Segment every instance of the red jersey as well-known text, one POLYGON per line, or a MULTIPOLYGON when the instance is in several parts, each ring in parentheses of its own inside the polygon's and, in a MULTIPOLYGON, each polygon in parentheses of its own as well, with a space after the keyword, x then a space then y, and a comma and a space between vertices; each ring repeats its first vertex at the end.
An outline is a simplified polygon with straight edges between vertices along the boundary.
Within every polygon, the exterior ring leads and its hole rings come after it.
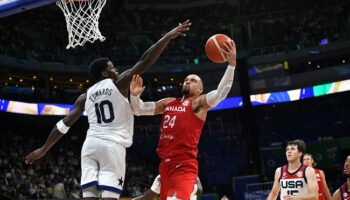
POLYGON ((341 200, 350 200, 350 192, 348 191, 347 182, 345 182, 340 188, 341 200))
POLYGON ((182 159, 196 159, 197 157, 199 139, 201 134, 202 129, 204 125, 204 121, 197 117, 194 113, 192 109, 192 97, 182 102, 177 99, 170 101, 166 106, 163 113, 161 122, 160 127, 161 131, 160 136, 157 152, 160 158, 165 159, 173 158, 182 159))
POLYGON ((318 189, 319 187, 318 192, 319 196, 318 200, 326 200, 326 199, 324 195, 324 185, 323 183, 321 174, 319 169, 314 168, 314 170, 315 172, 318 185, 318 189))

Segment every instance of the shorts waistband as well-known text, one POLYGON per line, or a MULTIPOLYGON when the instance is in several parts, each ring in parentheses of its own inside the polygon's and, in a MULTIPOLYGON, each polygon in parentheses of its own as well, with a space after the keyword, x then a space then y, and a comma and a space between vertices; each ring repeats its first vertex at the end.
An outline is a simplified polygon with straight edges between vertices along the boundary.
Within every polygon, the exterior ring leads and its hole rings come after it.
POLYGON ((176 161, 174 162, 179 161, 183 161, 194 160, 198 161, 197 160, 196 158, 191 158, 187 157, 185 158, 181 157, 183 158, 163 158, 161 159, 161 163, 167 163, 171 161, 176 161))

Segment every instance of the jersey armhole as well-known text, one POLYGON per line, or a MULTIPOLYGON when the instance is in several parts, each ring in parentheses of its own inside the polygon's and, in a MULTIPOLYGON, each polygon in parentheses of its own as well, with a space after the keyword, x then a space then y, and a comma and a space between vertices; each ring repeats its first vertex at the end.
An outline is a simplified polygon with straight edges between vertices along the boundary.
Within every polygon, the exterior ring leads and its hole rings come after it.
POLYGON ((279 169, 281 169, 280 172, 281 170, 280 175, 280 176, 278 180, 279 183, 282 177, 283 171, 283 167, 285 166, 283 166, 279 169))

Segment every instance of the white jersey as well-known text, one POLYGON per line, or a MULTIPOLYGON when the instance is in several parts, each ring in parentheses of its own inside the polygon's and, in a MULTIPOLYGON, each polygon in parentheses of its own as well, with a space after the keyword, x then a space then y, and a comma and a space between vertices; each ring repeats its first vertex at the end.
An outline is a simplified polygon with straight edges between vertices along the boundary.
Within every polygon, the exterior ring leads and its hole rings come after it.
POLYGON ((134 121, 133 112, 130 104, 127 98, 122 95, 111 79, 104 79, 93 85, 87 92, 87 97, 85 105, 85 110, 88 117, 89 127, 87 133, 87 137, 96 137, 102 139, 110 140, 118 143, 125 147, 130 147, 132 143, 133 133, 133 127, 134 121))
POLYGON ((303 165, 300 165, 299 169, 293 173, 289 173, 288 169, 288 165, 284 165, 281 169, 281 175, 279 180, 281 189, 280 198, 281 200, 285 199, 282 197, 289 195, 296 196, 309 194, 308 189, 307 181, 305 173, 307 166, 303 165))

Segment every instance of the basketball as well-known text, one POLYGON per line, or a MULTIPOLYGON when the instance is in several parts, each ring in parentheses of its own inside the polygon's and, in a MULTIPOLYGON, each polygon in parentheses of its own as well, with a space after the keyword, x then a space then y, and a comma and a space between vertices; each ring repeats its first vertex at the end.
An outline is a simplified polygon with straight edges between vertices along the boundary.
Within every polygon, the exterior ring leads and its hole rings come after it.
POLYGON ((208 39, 205 46, 205 50, 206 54, 209 59, 210 60, 216 63, 223 63, 227 61, 226 56, 218 49, 222 48, 225 49, 224 42, 229 42, 233 40, 227 36, 223 34, 215 34, 208 39))

